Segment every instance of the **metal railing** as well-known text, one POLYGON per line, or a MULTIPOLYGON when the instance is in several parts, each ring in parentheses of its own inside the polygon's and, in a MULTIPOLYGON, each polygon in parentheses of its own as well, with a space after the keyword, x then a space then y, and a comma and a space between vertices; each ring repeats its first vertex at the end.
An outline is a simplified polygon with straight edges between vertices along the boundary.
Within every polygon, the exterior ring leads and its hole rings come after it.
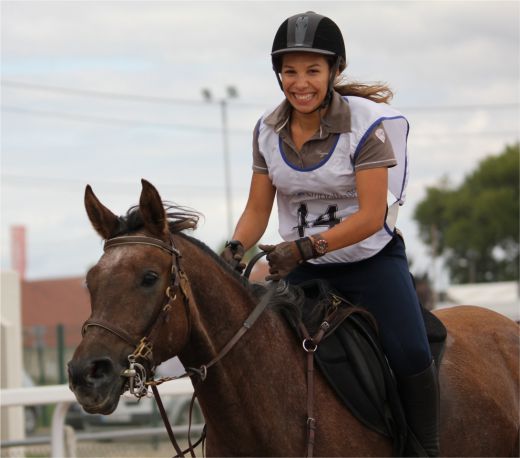
MULTIPOLYGON (((0 392, 0 406, 2 407, 56 404, 52 418, 51 429, 51 456, 54 458, 60 458, 64 456, 65 450, 65 417, 69 408, 72 403, 76 402, 76 398, 67 385, 52 385, 35 387, 2 389, 0 392)), ((193 394, 193 387, 189 378, 179 379, 173 382, 165 383, 158 386, 161 396, 189 394, 193 394)), ((147 428, 147 431, 139 430, 139 433, 145 433, 152 434, 160 432, 162 428, 147 428)), ((137 434, 135 430, 120 432, 121 437, 126 435, 137 434)), ((13 441, 12 445, 21 445, 29 442, 21 441, 17 443, 13 441)), ((196 425, 191 429, 195 432, 200 429, 200 425, 196 425)), ((125 393, 123 397, 131 397, 130 393, 125 393)), ((186 428, 179 427, 179 432, 183 432, 186 428)), ((114 437, 114 431, 111 431, 111 437, 114 437)), ((87 434, 81 434, 88 440, 87 434)))

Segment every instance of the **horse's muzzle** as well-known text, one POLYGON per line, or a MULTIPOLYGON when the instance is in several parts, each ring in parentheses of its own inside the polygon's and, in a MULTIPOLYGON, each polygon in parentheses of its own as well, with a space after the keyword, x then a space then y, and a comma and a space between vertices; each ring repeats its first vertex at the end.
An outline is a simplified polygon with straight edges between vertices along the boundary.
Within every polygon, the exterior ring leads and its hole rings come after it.
POLYGON ((71 360, 68 365, 69 386, 76 396, 78 401, 88 413, 94 413, 109 414, 116 408, 123 387, 124 381, 120 376, 121 370, 116 368, 111 359, 106 357, 89 360, 71 360))

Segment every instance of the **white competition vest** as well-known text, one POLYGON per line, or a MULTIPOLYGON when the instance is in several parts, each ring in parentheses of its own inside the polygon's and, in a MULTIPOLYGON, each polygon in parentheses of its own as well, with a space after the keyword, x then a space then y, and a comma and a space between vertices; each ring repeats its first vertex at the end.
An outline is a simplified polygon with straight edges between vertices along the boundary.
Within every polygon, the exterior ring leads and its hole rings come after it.
POLYGON ((324 263, 353 262, 369 258, 381 250, 392 237, 397 217, 398 207, 404 203, 408 172, 406 145, 409 126, 403 115, 386 105, 376 103, 360 97, 349 96, 343 98, 349 105, 351 113, 351 132, 340 134, 328 155, 317 164, 308 168, 297 168, 288 162, 282 150, 282 140, 272 127, 265 124, 264 120, 273 110, 266 113, 260 121, 258 141, 259 149, 267 164, 270 179, 277 190, 277 199, 280 235, 286 241, 323 232, 357 211, 359 207, 357 195, 354 162, 367 137, 382 122, 387 135, 386 141, 390 141, 398 164, 389 169, 388 196, 388 212, 384 226, 381 230, 359 243, 327 253, 326 255, 310 261, 317 264, 324 263))

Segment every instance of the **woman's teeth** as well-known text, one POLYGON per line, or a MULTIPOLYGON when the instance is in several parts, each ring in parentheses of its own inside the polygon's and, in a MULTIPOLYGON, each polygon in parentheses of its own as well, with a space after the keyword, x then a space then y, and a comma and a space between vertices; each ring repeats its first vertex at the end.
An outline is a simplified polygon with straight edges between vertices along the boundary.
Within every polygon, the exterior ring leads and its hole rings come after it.
POLYGON ((298 100, 305 101, 307 101, 311 99, 313 95, 311 94, 306 94, 302 95, 298 94, 295 94, 295 98, 298 100))

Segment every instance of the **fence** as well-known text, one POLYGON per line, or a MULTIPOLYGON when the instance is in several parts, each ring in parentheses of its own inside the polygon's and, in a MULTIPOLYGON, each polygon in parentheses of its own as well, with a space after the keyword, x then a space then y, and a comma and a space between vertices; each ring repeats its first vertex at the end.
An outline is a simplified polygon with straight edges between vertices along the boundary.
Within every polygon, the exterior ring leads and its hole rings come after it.
MULTIPOLYGON (((72 454, 70 452, 66 455, 65 438, 65 416, 70 405, 76 401, 74 395, 67 385, 51 385, 53 386, 5 389, 0 392, 0 404, 4 410, 10 407, 51 404, 55 404, 51 427, 51 457, 56 458, 62 457, 72 454)), ((160 395, 185 395, 193 393, 193 388, 189 379, 180 379, 173 382, 166 383, 159 386, 160 395)), ((110 438, 132 436, 139 434, 156 434, 161 428, 145 428, 141 430, 134 430, 121 433, 110 432, 110 438)), ((31 444, 31 440, 12 441, 8 444, 2 444, 2 448, 8 446, 18 446, 31 444)), ((102 439, 103 433, 95 434, 81 434, 83 440, 102 439)), ((191 429, 195 432, 201 429, 202 425, 197 425, 191 429)), ((184 432, 186 428, 176 428, 177 432, 184 432)), ((128 393, 122 396, 130 396, 128 393)))
POLYGON ((22 327, 23 363, 23 367, 37 385, 45 385, 54 383, 59 384, 63 384, 67 382, 66 363, 70 360, 75 349, 79 343, 81 338, 81 325, 66 325, 58 324, 53 326, 35 325, 22 327))

